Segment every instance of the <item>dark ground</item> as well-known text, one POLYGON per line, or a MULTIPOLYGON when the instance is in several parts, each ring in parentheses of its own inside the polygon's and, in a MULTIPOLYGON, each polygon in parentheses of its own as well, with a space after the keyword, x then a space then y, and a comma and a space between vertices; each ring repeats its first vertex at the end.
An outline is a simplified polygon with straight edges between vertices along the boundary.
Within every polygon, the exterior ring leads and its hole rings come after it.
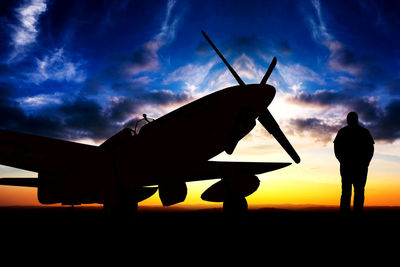
POLYGON ((321 265, 341 262, 343 258, 347 258, 346 262, 352 259, 356 262, 361 259, 368 263, 370 258, 379 258, 381 263, 392 256, 397 259, 400 233, 400 208, 377 207, 367 208, 363 214, 343 216, 334 208, 306 208, 291 210, 270 208, 251 210, 244 216, 226 216, 220 209, 192 211, 188 210, 177 210, 166 212, 162 210, 142 209, 135 217, 117 217, 106 214, 99 208, 77 208, 73 210, 63 207, 19 208, 0 208, 0 220, 2 255, 7 256, 16 254, 23 259, 25 255, 33 255, 27 259, 48 259, 47 255, 57 255, 64 259, 74 259, 78 256, 90 255, 90 259, 97 261, 110 256, 116 260, 127 258, 134 262, 141 258, 148 264, 158 261, 174 263, 181 262, 187 264, 195 263, 204 265, 209 262, 214 265, 221 264, 225 266, 238 261, 247 265, 253 265, 260 261, 267 262, 274 260, 283 263, 317 263, 321 265))

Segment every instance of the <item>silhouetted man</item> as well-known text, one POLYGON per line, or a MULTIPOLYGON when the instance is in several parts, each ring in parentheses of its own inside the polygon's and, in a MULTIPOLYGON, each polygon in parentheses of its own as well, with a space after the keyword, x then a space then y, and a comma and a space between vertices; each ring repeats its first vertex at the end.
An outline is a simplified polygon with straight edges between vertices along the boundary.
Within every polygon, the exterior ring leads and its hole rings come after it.
POLYGON ((334 150, 336 158, 340 161, 340 172, 342 179, 342 193, 340 203, 340 210, 343 212, 349 212, 350 208, 352 189, 352 185, 354 188, 354 202, 353 204, 355 212, 362 212, 364 201, 364 189, 367 178, 368 167, 374 152, 374 141, 369 131, 365 128, 359 125, 358 120, 358 115, 354 112, 350 112, 347 116, 347 126, 339 130, 334 141, 334 150))

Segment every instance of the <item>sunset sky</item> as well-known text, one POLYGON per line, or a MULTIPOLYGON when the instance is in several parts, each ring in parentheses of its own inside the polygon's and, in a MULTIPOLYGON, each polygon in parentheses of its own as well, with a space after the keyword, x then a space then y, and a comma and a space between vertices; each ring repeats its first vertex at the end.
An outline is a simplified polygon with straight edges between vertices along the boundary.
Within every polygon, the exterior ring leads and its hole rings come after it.
MULTIPOLYGON (((338 130, 345 125, 345 117, 349 111, 357 111, 362 124, 369 129, 375 140, 375 154, 370 166, 366 191, 366 205, 400 205, 400 55, 400 1, 320 1, 316 0, 246 1, 179 0, 161 1, 98 1, 2 0, 0 4, 0 128, 97 145, 124 127, 132 127, 137 119, 144 113, 153 118, 157 118, 180 106, 217 90, 238 84, 201 34, 203 29, 246 83, 259 83, 275 55, 279 61, 268 82, 277 89, 276 96, 269 109, 301 157, 301 163, 292 165, 284 169, 260 175, 261 184, 257 192, 248 197, 249 206, 284 204, 305 204, 338 205, 341 191, 339 165, 333 153, 333 139, 338 130)), ((233 155, 220 154, 215 160, 293 162, 281 146, 258 124, 253 131, 240 142, 233 155)), ((17 205, 37 205, 36 189, 0 186, 0 206, 17 205)), ((189 183, 187 200, 179 205, 208 205, 199 197, 214 181, 189 183)), ((35 174, 0 165, 0 177, 31 177, 35 174)), ((157 194, 138 205, 162 205, 157 194)))

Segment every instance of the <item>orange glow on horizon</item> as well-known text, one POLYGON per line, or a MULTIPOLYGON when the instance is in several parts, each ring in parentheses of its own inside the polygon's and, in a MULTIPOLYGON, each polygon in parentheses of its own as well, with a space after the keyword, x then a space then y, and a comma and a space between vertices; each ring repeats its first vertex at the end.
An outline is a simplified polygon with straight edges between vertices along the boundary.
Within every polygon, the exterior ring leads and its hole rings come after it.
MULTIPOLYGON (((341 192, 340 176, 336 184, 287 178, 271 178, 265 177, 260 179, 261 183, 259 189, 253 194, 247 198, 249 208, 256 207, 265 207, 277 205, 307 205, 338 206, 341 192)), ((399 194, 400 183, 395 180, 387 183, 379 183, 384 177, 369 177, 366 188, 365 197, 365 206, 400 206, 400 192, 399 194)), ((20 188, 8 186, 2 186, 0 189, 0 206, 42 206, 37 199, 37 190, 34 188, 20 188)), ((202 201, 200 195, 217 180, 211 181, 188 183, 188 195, 184 202, 175 205, 172 207, 180 207, 188 209, 211 208, 217 208, 222 207, 222 203, 215 203, 202 201)), ((157 193, 150 198, 139 203, 139 207, 163 207, 157 193)))

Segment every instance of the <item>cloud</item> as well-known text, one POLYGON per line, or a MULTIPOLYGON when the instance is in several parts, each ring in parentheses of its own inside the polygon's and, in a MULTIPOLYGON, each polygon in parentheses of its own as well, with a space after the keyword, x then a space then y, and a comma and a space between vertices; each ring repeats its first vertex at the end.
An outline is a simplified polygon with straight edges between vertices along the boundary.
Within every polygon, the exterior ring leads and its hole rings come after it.
MULTIPOLYGON (((8 84, 2 84, 0 89, 0 110, 1 114, 7 114, 7 116, 0 116, 0 128, 5 129, 64 139, 77 139, 89 136, 95 139, 103 137, 104 132, 110 129, 101 115, 101 108, 96 102, 88 100, 83 100, 79 99, 71 102, 64 102, 58 105, 47 105, 38 110, 33 114, 25 113, 18 101, 11 99, 11 92, 14 88, 8 84)), ((36 100, 41 99, 38 96, 36 100)))
POLYGON ((184 82, 187 90, 193 92, 199 88, 199 87, 204 81, 209 74, 211 69, 216 63, 215 59, 203 64, 194 64, 190 63, 175 70, 172 73, 168 74, 167 78, 163 80, 163 84, 169 84, 173 82, 177 82, 179 81, 184 82))
POLYGON ((177 26, 181 18, 179 15, 172 19, 172 12, 176 2, 175 0, 168 0, 164 21, 162 23, 160 30, 153 38, 141 46, 140 48, 133 52, 131 56, 121 57, 116 64, 121 65, 116 68, 113 65, 108 71, 109 73, 120 76, 134 76, 147 71, 152 71, 158 69, 160 65, 160 61, 158 53, 161 48, 174 40, 177 26))
POLYGON ((360 76, 363 72, 363 64, 361 64, 354 53, 348 49, 341 43, 337 41, 331 40, 326 40, 325 45, 327 46, 331 53, 329 57, 329 67, 333 70, 346 72, 355 76, 360 76))
POLYGON ((400 100, 392 100, 386 107, 377 120, 371 122, 369 126, 373 129, 374 137, 378 140, 382 140, 388 142, 393 142, 400 137, 400 100))
POLYGON ((345 72, 353 76, 365 79, 371 79, 373 80, 382 75, 382 71, 374 61, 372 57, 361 56, 352 51, 348 48, 344 46, 341 42, 334 40, 326 40, 325 43, 326 47, 330 50, 330 54, 328 64, 331 69, 335 71, 345 72))
POLYGON ((78 83, 85 81, 86 77, 86 73, 82 68, 83 63, 79 62, 72 62, 67 56, 63 48, 53 50, 49 55, 44 56, 43 59, 36 59, 37 68, 36 68, 35 72, 28 74, 34 83, 39 84, 47 80, 75 82, 78 83))
POLYGON ((35 96, 19 98, 14 100, 12 94, 15 88, 6 82, 0 85, 0 114, 7 114, 7 116, 0 116, 0 128, 47 136, 57 138, 73 140, 84 139, 91 139, 95 141, 102 141, 127 126, 131 126, 133 122, 139 117, 138 113, 141 111, 143 106, 147 106, 149 110, 158 110, 162 107, 184 102, 188 101, 192 97, 187 93, 175 93, 169 90, 150 91, 144 88, 135 87, 136 93, 134 98, 124 97, 110 97, 106 103, 101 104, 94 99, 84 96, 79 96, 75 98, 67 99, 64 94, 56 93, 52 95, 48 94, 40 94, 35 96))
POLYGON ((382 74, 381 70, 371 57, 359 55, 354 51, 347 47, 341 42, 335 39, 335 38, 328 30, 322 15, 321 5, 319 0, 310 0, 316 12, 316 16, 308 16, 309 24, 310 22, 313 37, 318 43, 324 45, 330 52, 328 61, 328 65, 331 70, 339 72, 344 72, 353 76, 364 78, 374 78, 378 77, 382 74))
POLYGON ((372 97, 361 97, 340 91, 324 90, 320 90, 313 93, 309 93, 301 92, 287 100, 300 105, 321 107, 328 111, 337 108, 341 108, 340 117, 333 118, 329 121, 323 121, 323 118, 300 118, 292 121, 295 126, 295 131, 300 133, 305 132, 310 132, 312 136, 318 140, 329 140, 324 138, 328 132, 335 133, 338 126, 338 121, 343 121, 342 125, 345 126, 344 119, 348 112, 353 111, 358 113, 361 123, 369 129, 376 141, 393 142, 400 137, 400 117, 397 115, 400 114, 400 100, 396 99, 392 100, 385 107, 379 104, 378 98, 372 97))
POLYGON ((244 53, 235 59, 233 63, 233 67, 241 78, 245 81, 245 79, 247 79, 251 82, 260 82, 264 74, 264 73, 261 69, 257 67, 253 59, 252 59, 245 54, 244 53))
POLYGON ((234 36, 228 41, 229 45, 229 49, 232 49, 233 51, 237 51, 240 53, 244 53, 249 54, 254 52, 259 53, 263 53, 266 48, 267 47, 272 46, 261 39, 256 35, 252 34, 254 35, 244 36, 234 36))
MULTIPOLYGON (((205 40, 201 39, 197 46, 195 51, 200 55, 207 53, 213 56, 208 62, 200 64, 194 63, 190 63, 176 69, 172 72, 163 80, 163 84, 169 84, 173 82, 183 82, 186 90, 199 96, 225 87, 237 85, 237 82, 229 71, 222 63, 222 62, 211 47, 205 40)), ((260 67, 253 58, 261 57, 264 60, 270 61, 273 58, 267 58, 263 52, 267 44, 257 36, 240 36, 234 35, 225 42, 226 49, 227 60, 232 66, 245 83, 259 83, 264 75, 268 65, 265 63, 260 67)), ((290 49, 287 42, 282 42, 276 45, 283 47, 281 49, 288 53, 290 49)))
POLYGON ((47 5, 45 0, 31 0, 25 2, 22 6, 16 9, 16 16, 18 20, 19 24, 12 26, 13 32, 11 36, 11 41, 15 50, 8 61, 14 61, 19 54, 23 52, 25 47, 35 42, 39 31, 38 26, 38 22, 39 18, 47 9, 47 5))
POLYGON ((276 40, 275 45, 280 53, 285 54, 287 55, 292 53, 292 49, 288 41, 284 40, 279 40, 281 41, 277 41, 276 40))
MULTIPOLYGON (((184 82, 186 90, 192 93, 197 92, 197 96, 201 96, 202 94, 220 89, 228 86, 237 85, 237 83, 228 69, 224 65, 219 66, 216 64, 221 63, 220 57, 214 56, 207 62, 203 64, 196 64, 190 63, 175 70, 168 75, 168 77, 163 80, 163 84, 168 84, 179 81, 184 82)), ((249 83, 254 82, 259 83, 265 73, 256 64, 252 58, 243 53, 234 59, 232 66, 245 83, 249 83)))
POLYGON ((277 68, 282 78, 288 86, 290 88, 294 91, 298 91, 303 88, 303 84, 306 82, 311 82, 316 83, 320 85, 324 85, 325 83, 324 79, 321 78, 320 75, 315 72, 309 68, 299 64, 290 64, 286 65, 279 62, 277 68))
POLYGON ((298 104, 302 105, 315 106, 327 108, 331 108, 342 107, 348 112, 355 111, 360 114, 360 118, 366 121, 371 121, 375 120, 379 117, 382 112, 378 102, 378 99, 373 97, 366 97, 356 96, 344 91, 324 90, 318 90, 312 93, 300 92, 295 95, 288 98, 288 101, 298 104))
POLYGON ((316 20, 311 17, 309 17, 309 21, 311 25, 312 29, 312 34, 315 40, 320 41, 328 40, 333 39, 331 35, 328 31, 326 27, 325 21, 323 20, 322 15, 321 6, 319 0, 311 0, 311 3, 314 8, 316 12, 316 20))
POLYGON ((187 100, 191 98, 191 94, 185 91, 181 92, 174 92, 170 90, 166 89, 154 90, 150 90, 146 88, 139 82, 133 80, 131 81, 115 83, 112 86, 112 90, 117 93, 121 95, 126 95, 136 99, 139 103, 153 103, 157 104, 162 105, 168 104, 172 102, 182 102, 187 100))
POLYGON ((296 94, 288 98, 289 101, 298 104, 302 104, 316 106, 325 106, 336 105, 336 104, 345 102, 347 98, 347 96, 345 93, 332 90, 318 90, 312 93, 303 92, 299 92, 296 94))
MULTIPOLYGON (((186 88, 185 89, 192 93, 199 89, 203 93, 217 90, 228 86, 237 85, 237 83, 228 69, 224 66, 215 70, 214 68, 220 61, 219 57, 215 56, 209 61, 204 64, 196 64, 190 63, 177 69, 168 75, 167 79, 164 79, 163 84, 169 84, 173 82, 181 81, 185 83, 186 88)), ((263 70, 256 64, 252 58, 243 53, 233 60, 232 66, 245 83, 260 82, 264 74, 263 70)))
POLYGON ((25 109, 34 108, 38 108, 47 105, 61 104, 63 100, 61 100, 64 95, 64 94, 57 92, 53 94, 41 94, 33 96, 21 97, 16 99, 17 102, 25 109))
MULTIPOLYGON (((256 64, 254 60, 246 54, 242 53, 241 55, 234 59, 233 63, 231 64, 233 68, 241 78, 246 84, 255 83, 259 83, 264 75, 264 69, 260 68, 260 66, 256 64)), ((224 66, 211 77, 210 78, 209 86, 211 90, 207 91, 213 91, 231 86, 239 85, 229 70, 224 66)))
POLYGON ((209 51, 209 44, 204 40, 200 40, 200 41, 195 50, 197 54, 202 55, 203 55, 207 52, 209 51))
POLYGON ((0 114, 3 114, 0 117, 0 126, 3 128, 7 128, 4 126, 12 126, 20 121, 25 119, 26 117, 24 112, 17 102, 12 100, 12 92, 16 90, 13 86, 7 83, 0 83, 0 114))
MULTIPOLYGON (((102 141, 127 126, 132 126, 136 120, 140 117, 144 110, 151 116, 160 115, 163 111, 192 99, 192 94, 188 92, 176 92, 164 88, 156 90, 151 90, 145 87, 154 80, 151 76, 141 73, 154 70, 160 67, 161 61, 159 54, 160 49, 174 40, 181 15, 174 13, 176 1, 171 0, 166 3, 165 16, 158 30, 153 37, 128 56, 124 56, 117 59, 109 65, 110 76, 105 77, 104 72, 97 73, 89 78, 86 69, 86 62, 70 55, 64 47, 48 50, 42 49, 36 52, 34 61, 25 66, 23 71, 18 70, 19 78, 28 84, 33 84, 32 88, 42 87, 38 93, 27 89, 15 97, 16 88, 9 83, 0 84, 0 114, 8 114, 0 117, 0 128, 71 140, 90 139, 96 142, 102 141), (55 84, 59 85, 73 93, 69 95, 65 92, 45 91, 55 84)), ((25 52, 24 48, 35 43, 39 29, 39 17, 47 9, 33 9, 40 7, 39 3, 46 3, 38 0, 26 2, 26 6, 31 12, 31 26, 27 26, 32 34, 30 41, 22 42, 13 46, 20 52, 25 52)), ((11 69, 10 65, 0 64, 0 75, 10 77, 11 74, 17 73, 17 69, 11 69)), ((19 65, 27 63, 19 61, 19 65)))
POLYGON ((178 21, 179 23, 180 17, 177 17, 172 20, 172 22, 169 20, 171 20, 171 16, 172 10, 174 7, 177 1, 175 0, 169 0, 167 4, 167 6, 166 15, 161 28, 160 32, 155 36, 154 40, 158 43, 160 44, 167 43, 171 42, 175 37, 175 32, 178 21))
POLYGON ((154 70, 159 67, 159 57, 157 53, 162 45, 161 43, 153 40, 146 43, 138 50, 133 53, 132 57, 125 62, 123 64, 124 71, 126 75, 133 76, 138 74, 142 72, 154 70))
POLYGON ((335 123, 327 122, 321 119, 313 118, 299 118, 297 119, 290 119, 289 122, 290 126, 296 134, 301 135, 307 133, 317 141, 325 144, 332 140, 333 133, 334 134, 344 125, 335 123))

